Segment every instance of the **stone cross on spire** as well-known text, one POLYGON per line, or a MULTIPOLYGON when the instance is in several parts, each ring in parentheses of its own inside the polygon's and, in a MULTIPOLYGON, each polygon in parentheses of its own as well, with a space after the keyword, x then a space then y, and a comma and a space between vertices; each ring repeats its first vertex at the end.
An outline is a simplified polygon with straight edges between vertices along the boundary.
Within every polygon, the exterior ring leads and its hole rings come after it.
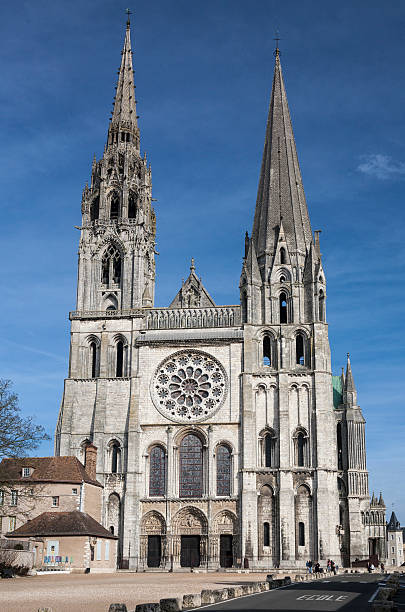
POLYGON ((134 73, 132 61, 132 53, 130 31, 129 9, 127 9, 128 17, 126 26, 126 30, 120 68, 118 74, 118 79, 114 101, 114 106, 109 129, 108 142, 108 146, 123 143, 130 142, 134 144, 138 151, 140 143, 137 119, 134 78, 134 73))

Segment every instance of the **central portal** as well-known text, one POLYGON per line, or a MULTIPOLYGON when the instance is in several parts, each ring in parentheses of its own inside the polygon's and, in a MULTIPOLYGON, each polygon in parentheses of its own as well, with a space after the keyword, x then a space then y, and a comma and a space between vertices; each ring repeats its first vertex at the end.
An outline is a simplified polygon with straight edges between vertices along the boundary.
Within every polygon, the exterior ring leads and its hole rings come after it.
POLYGON ((181 567, 200 567, 200 535, 186 535, 181 537, 181 556, 180 563, 181 567))

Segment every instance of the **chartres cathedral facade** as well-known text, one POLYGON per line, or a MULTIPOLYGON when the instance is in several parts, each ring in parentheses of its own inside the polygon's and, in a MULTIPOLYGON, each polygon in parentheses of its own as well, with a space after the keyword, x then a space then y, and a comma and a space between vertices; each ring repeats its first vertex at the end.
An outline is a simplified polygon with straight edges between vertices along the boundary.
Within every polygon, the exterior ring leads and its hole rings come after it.
POLYGON ((305 567, 305 561, 334 559, 340 566, 375 551, 384 556, 384 504, 375 498, 372 520, 366 467, 365 422, 358 404, 349 358, 345 375, 332 377, 326 306, 327 286, 319 245, 319 232, 312 233, 278 53, 276 49, 275 67, 252 234, 245 237, 240 283, 240 305, 217 306, 198 277, 192 260, 189 276, 168 307, 154 307, 156 216, 153 208, 151 169, 141 151, 136 106, 129 23, 127 24, 113 112, 103 157, 93 162, 90 185, 83 190, 76 310, 71 313, 71 338, 69 368, 56 431, 56 455, 75 455, 84 460, 86 444, 97 446, 97 478, 104 486, 104 525, 119 536, 121 566, 141 570, 153 567, 161 569, 239 567, 256 569, 305 567))

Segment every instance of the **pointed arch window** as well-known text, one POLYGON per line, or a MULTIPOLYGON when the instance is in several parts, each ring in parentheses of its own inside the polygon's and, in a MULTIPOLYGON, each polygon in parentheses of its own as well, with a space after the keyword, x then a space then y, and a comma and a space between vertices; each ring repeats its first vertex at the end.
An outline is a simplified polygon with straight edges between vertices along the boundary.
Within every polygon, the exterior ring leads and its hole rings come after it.
POLYGON ((302 333, 298 333, 296 336, 296 364, 299 365, 306 365, 305 362, 305 339, 302 333))
POLYGON ((127 376, 127 364, 128 350, 128 346, 126 342, 123 338, 119 338, 115 346, 115 377, 123 377, 127 376))
POLYGON ((266 334, 263 338, 263 365, 266 366, 271 366, 271 340, 269 336, 266 334))
POLYGON ((281 247, 280 250, 280 263, 283 264, 287 263, 286 260, 286 252, 284 247, 281 247))
POLYGON ((117 248, 112 244, 110 244, 105 251, 103 255, 102 262, 102 284, 108 287, 115 285, 121 285, 122 265, 121 256, 117 248))
POLYGON ((119 199, 118 194, 114 193, 111 198, 110 207, 110 219, 114 220, 119 218, 119 199))
POLYGON ((217 447, 216 457, 217 477, 217 496, 231 496, 231 458, 232 458, 230 449, 226 444, 222 444, 217 447))
POLYGON ((304 466, 304 448, 305 442, 304 437, 302 433, 299 433, 297 437, 297 465, 300 466, 304 466))
POLYGON ((99 217, 99 205, 100 199, 98 195, 97 197, 93 199, 91 204, 90 211, 90 215, 91 221, 96 221, 99 217))
POLYGON ((194 497, 202 497, 203 493, 203 449, 201 440, 196 434, 187 434, 182 440, 180 446, 180 466, 179 473, 180 477, 179 488, 179 496, 187 498, 194 497))
POLYGON ((305 546, 305 526, 304 522, 299 522, 298 525, 298 545, 301 546, 305 546))
POLYGON ((305 460, 306 440, 304 435, 301 431, 297 436, 297 466, 302 467, 306 466, 305 465, 305 460))
POLYGON ((270 546, 270 526, 268 522, 265 522, 263 525, 263 546, 268 547, 270 546))
POLYGON ((319 293, 319 320, 321 321, 325 321, 325 296, 323 290, 320 290, 319 293))
POLYGON ((111 473, 121 473, 121 449, 120 445, 118 441, 113 441, 110 447, 110 461, 111 473))
POLYGON ((287 297, 286 293, 282 292, 279 297, 279 307, 280 319, 280 323, 286 323, 288 322, 287 309, 287 297))
POLYGON ((128 200, 128 218, 131 219, 135 219, 136 217, 137 210, 136 201, 136 197, 134 193, 130 192, 128 200))
POLYGON ((98 347, 97 343, 93 340, 94 341, 91 341, 89 346, 90 350, 90 354, 91 374, 91 378, 95 378, 99 376, 99 362, 98 347))
POLYGON ((309 441, 307 432, 303 428, 299 428, 295 433, 293 437, 294 447, 294 455, 295 465, 299 467, 306 467, 310 464, 309 461, 309 441))
POLYGON ((271 433, 267 433, 264 438, 264 467, 270 468, 275 466, 275 441, 276 443, 275 436, 271 433))
POLYGON ((157 496, 161 497, 165 495, 166 481, 166 454, 163 448, 157 445, 152 447, 149 454, 149 495, 153 497, 157 496))

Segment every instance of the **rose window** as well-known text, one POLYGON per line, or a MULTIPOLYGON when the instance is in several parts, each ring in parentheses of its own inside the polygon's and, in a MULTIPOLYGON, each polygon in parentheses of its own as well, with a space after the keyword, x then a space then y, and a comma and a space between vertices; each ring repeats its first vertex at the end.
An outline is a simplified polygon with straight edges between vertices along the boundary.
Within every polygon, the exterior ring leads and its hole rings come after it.
POLYGON ((227 392, 227 377, 224 369, 218 360, 205 353, 193 350, 194 351, 182 351, 170 356, 159 365, 151 384, 151 392, 153 401, 160 413, 169 419, 182 422, 199 421, 206 419, 213 415, 223 403, 227 392))

